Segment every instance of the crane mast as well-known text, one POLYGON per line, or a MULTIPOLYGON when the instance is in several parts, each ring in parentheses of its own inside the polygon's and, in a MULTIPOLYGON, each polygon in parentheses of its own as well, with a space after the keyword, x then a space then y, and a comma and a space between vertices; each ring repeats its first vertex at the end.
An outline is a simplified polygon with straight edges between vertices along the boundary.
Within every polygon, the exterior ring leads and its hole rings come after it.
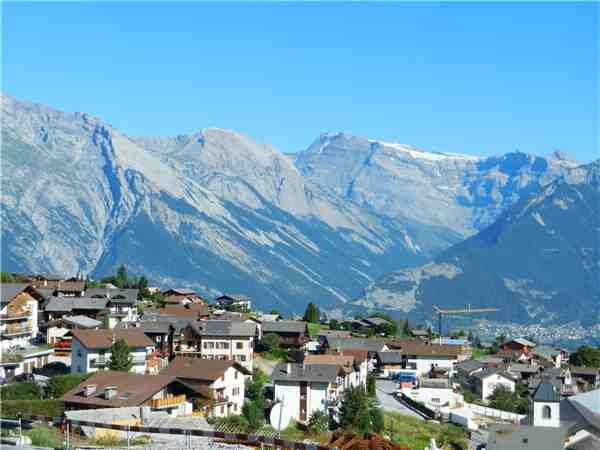
POLYGON ((497 312, 500 310, 497 308, 471 308, 470 303, 466 308, 460 309, 443 309, 438 307, 434 305, 433 307, 438 316, 438 330, 441 342, 442 332, 442 324, 443 316, 456 315, 467 315, 472 314, 493 312, 497 312))

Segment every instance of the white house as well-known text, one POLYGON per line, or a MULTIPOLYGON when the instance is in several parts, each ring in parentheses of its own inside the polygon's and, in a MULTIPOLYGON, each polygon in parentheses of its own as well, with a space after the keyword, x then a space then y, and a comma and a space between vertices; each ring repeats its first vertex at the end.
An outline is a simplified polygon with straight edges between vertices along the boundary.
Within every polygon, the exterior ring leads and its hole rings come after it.
POLYGON ((322 411, 326 413, 339 402, 338 391, 336 384, 338 377, 338 366, 330 364, 314 364, 280 363, 276 367, 271 376, 274 383, 274 394, 275 402, 283 402, 283 408, 288 411, 292 419, 302 423, 307 423, 315 411, 322 411))
POLYGON ((143 331, 137 328, 130 328, 122 329, 118 328, 110 330, 102 329, 87 330, 77 329, 71 331, 72 338, 71 355, 71 373, 86 373, 93 372, 107 368, 111 354, 110 349, 117 340, 123 339, 129 347, 133 358, 133 365, 132 372, 143 374, 147 372, 147 362, 154 349, 154 342, 145 335, 143 331))
POLYGON ((304 357, 303 363, 306 365, 319 364, 328 364, 336 366, 339 370, 336 384, 338 387, 338 394, 342 393, 344 389, 366 385, 367 371, 367 363, 366 359, 360 360, 351 355, 321 354, 309 354, 304 357))
POLYGON ((493 370, 482 370, 476 372, 471 375, 472 382, 471 383, 476 393, 480 396, 482 400, 487 400, 494 392, 499 387, 501 386, 514 393, 516 384, 513 378, 505 372, 493 370))
POLYGON ((205 413, 213 417, 224 417, 241 414, 245 396, 245 379, 250 373, 245 367, 231 360, 211 360, 189 357, 177 357, 160 374, 173 376, 195 390, 201 396, 206 399, 205 413))

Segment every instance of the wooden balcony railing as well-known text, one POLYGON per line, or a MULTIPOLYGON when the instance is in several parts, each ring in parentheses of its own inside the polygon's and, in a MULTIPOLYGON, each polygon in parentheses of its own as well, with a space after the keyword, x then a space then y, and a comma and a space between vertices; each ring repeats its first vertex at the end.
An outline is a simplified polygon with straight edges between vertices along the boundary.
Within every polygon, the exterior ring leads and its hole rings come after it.
POLYGON ((150 402, 150 406, 156 409, 173 407, 183 403, 187 400, 185 395, 180 395, 172 396, 170 395, 165 398, 159 399, 152 399, 150 402))

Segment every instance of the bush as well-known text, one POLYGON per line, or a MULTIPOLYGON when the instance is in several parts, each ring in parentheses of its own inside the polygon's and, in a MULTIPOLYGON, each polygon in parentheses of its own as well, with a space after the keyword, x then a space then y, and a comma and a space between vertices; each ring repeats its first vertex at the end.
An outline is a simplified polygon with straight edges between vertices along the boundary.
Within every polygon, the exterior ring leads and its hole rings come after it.
POLYGON ((464 401, 468 403, 472 403, 476 402, 477 398, 473 392, 467 390, 463 392, 464 401))
POLYGON ((366 385, 367 393, 372 398, 376 397, 376 381, 375 377, 371 374, 370 373, 367 377, 367 381, 366 385))
POLYGON ((64 403, 58 400, 8 400, 6 401, 2 401, 2 417, 15 418, 20 412, 24 417, 33 415, 49 417, 61 417, 64 412, 64 403))
POLYGON ((374 404, 372 399, 368 397, 365 389, 358 387, 352 388, 345 391, 340 410, 340 426, 345 429, 363 436, 379 431, 383 428, 383 420, 380 416, 381 412, 374 404))
POLYGON ((257 432, 264 424, 264 411, 263 406, 261 403, 254 401, 246 401, 243 406, 242 411, 242 415, 246 420, 248 424, 248 432, 251 433, 257 432))
POLYGON ((0 398, 2 401, 11 400, 38 400, 42 398, 42 389, 36 383, 30 382, 18 382, 2 387, 0 390, 0 398))
POLYGON ((498 386, 490 397, 490 407, 501 410, 521 414, 527 414, 529 410, 529 401, 525 398, 520 397, 517 393, 511 391, 503 386, 498 386))
POLYGON ((42 447, 54 448, 58 448, 62 447, 62 436, 58 430, 41 425, 34 425, 33 429, 24 433, 24 434, 30 438, 33 446, 42 447))
POLYGON ((49 381, 46 390, 46 396, 51 399, 57 399, 63 396, 67 392, 75 387, 87 379, 91 374, 68 374, 52 377, 49 381))
POLYGON ((217 418, 213 419, 213 424, 219 429, 225 429, 229 432, 247 433, 249 426, 248 422, 243 416, 235 415, 232 416, 217 418))
POLYGON ((324 433, 328 431, 329 423, 329 418, 324 412, 319 410, 314 412, 310 418, 308 424, 308 430, 310 434, 315 435, 319 435, 324 433))

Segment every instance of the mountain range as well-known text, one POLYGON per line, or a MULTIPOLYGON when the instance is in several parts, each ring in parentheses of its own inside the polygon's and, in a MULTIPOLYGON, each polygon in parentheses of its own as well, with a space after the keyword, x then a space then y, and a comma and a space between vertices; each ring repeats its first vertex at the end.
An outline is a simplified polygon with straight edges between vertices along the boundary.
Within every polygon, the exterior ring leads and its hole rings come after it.
MULTIPOLYGON (((125 264, 132 273, 143 273, 160 286, 191 286, 209 297, 222 292, 250 294, 259 307, 301 312, 308 301, 315 301, 332 313, 350 307, 385 307, 397 312, 410 310, 405 300, 391 301, 392 291, 374 296, 389 272, 420 267, 486 234, 526 199, 544 194, 550 185, 576 172, 577 163, 558 151, 545 158, 516 151, 495 157, 479 157, 423 150, 412 146, 369 139, 345 133, 323 133, 304 151, 289 155, 233 131, 213 128, 174 137, 128 136, 106 122, 86 113, 67 113, 2 94, 2 193, 0 210, 2 221, 2 269, 7 271, 42 272, 98 277, 112 272, 118 264, 125 264)), ((514 277, 515 291, 529 287, 518 282, 526 277, 514 277)), ((419 297, 412 305, 429 305, 419 297)))

